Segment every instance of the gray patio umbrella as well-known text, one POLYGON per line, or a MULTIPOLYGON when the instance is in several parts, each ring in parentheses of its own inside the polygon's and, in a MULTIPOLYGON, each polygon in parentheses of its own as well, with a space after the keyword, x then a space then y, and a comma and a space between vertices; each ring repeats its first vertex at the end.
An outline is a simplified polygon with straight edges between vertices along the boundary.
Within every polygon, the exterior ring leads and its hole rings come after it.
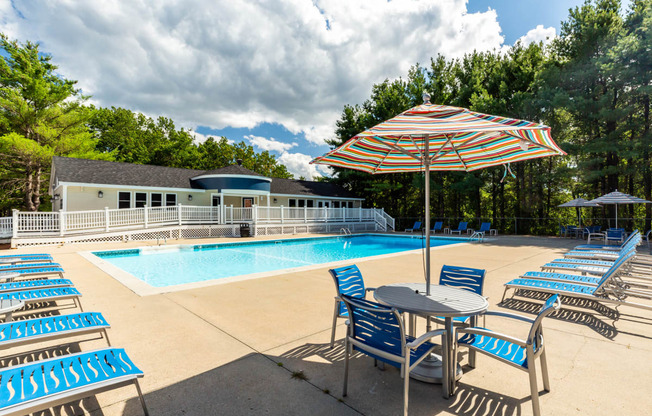
MULTIPOLYGON (((588 207, 596 207, 600 206, 599 204, 589 201, 583 198, 577 198, 562 204, 558 205, 558 207, 573 207, 577 208, 588 207)), ((581 214, 578 210, 578 225, 581 229, 581 214)))
POLYGON ((649 203, 652 203, 652 201, 645 200, 631 195, 622 193, 617 190, 592 200, 589 202, 596 203, 602 205, 615 205, 615 219, 616 229, 618 226, 618 205, 621 204, 649 203))

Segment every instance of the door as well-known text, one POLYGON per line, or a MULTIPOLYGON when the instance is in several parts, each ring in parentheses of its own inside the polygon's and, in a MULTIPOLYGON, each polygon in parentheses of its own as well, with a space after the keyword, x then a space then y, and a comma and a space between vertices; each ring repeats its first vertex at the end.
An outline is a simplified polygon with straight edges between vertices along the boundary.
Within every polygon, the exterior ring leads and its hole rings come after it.
POLYGON ((243 207, 246 208, 251 208, 253 205, 253 198, 244 198, 242 199, 243 207))

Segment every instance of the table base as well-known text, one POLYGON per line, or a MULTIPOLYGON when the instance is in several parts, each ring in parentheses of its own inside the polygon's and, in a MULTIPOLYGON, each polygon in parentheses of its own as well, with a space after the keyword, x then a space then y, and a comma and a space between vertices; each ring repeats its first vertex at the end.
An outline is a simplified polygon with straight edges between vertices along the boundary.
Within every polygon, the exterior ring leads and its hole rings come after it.
MULTIPOLYGON (((442 364, 441 356, 436 354, 431 354, 428 358, 424 359, 421 363, 410 372, 410 377, 423 382, 437 384, 442 384, 443 377, 442 372, 442 364)), ((462 375, 462 367, 457 363, 456 380, 460 379, 462 375)))

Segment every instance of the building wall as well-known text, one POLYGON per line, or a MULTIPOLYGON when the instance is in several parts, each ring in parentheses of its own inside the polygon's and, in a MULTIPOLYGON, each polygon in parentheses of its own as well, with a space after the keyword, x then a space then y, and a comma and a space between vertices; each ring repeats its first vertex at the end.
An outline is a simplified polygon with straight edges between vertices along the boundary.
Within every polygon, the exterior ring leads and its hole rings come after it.
POLYGON ((327 197, 307 196, 299 196, 295 197, 274 195, 269 196, 271 200, 269 205, 276 207, 280 206, 289 207, 290 205, 290 199, 296 200, 296 207, 301 206, 299 200, 303 200, 305 204, 309 200, 313 201, 313 207, 318 207, 320 201, 323 205, 328 203, 331 208, 335 206, 334 202, 336 201, 340 203, 340 208, 343 202, 347 202, 347 208, 350 201, 355 209, 361 206, 361 201, 342 198, 327 197))

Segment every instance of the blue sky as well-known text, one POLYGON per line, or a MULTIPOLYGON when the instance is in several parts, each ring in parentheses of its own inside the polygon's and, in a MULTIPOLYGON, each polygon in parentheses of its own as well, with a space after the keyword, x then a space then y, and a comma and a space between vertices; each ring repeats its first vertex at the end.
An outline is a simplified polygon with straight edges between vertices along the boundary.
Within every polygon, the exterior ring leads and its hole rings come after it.
POLYGON ((0 1, 0 31, 12 39, 40 42, 42 51, 51 54, 60 74, 66 78, 78 81, 78 85, 96 106, 125 108, 153 117, 163 116, 174 120, 177 126, 192 130, 197 141, 205 140, 206 136, 224 136, 235 142, 245 141, 259 151, 268 150, 296 176, 310 177, 329 174, 328 167, 309 165, 311 159, 329 150, 324 141, 333 137, 335 125, 345 104, 360 104, 370 96, 372 86, 384 80, 404 77, 414 63, 425 63, 438 54, 454 59, 472 51, 498 50, 511 46, 518 39, 528 42, 542 40, 559 33, 560 21, 567 18, 569 8, 582 4, 579 0, 278 0, 272 2, 253 2, 246 0, 176 0, 133 2, 107 2, 55 0, 32 0, 28 2, 0 1))

